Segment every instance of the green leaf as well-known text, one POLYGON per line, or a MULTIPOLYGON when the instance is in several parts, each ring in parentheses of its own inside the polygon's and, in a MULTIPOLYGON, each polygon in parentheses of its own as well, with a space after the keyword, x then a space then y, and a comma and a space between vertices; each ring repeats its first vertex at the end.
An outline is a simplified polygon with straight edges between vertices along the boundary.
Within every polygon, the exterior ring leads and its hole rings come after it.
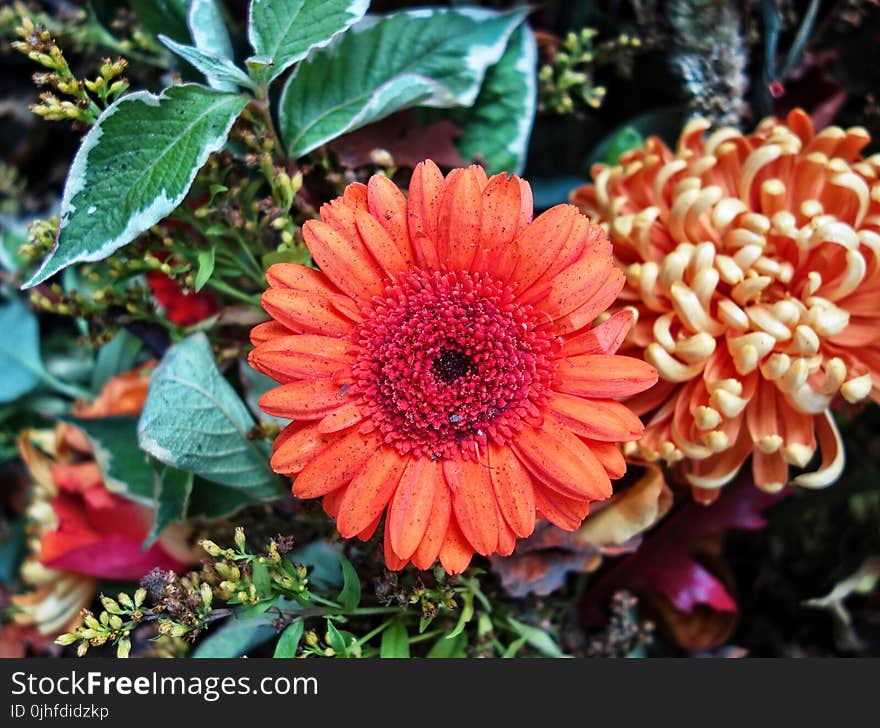
POLYGON ((187 22, 194 45, 200 50, 205 51, 230 60, 234 60, 234 53, 232 44, 224 21, 222 12, 216 0, 191 0, 187 18, 187 22))
POLYGON ((310 49, 324 47, 335 37, 363 17, 369 5, 369 0, 251 0, 248 36, 256 55, 252 60, 269 66, 269 81, 275 79, 291 65, 305 57, 310 49))
POLYGON ((22 517, 9 526, 4 533, 4 537, 0 545, 0 584, 10 584, 19 577, 19 568, 26 551, 26 535, 25 530, 26 518, 22 517))
POLYGON ((284 87, 279 107, 281 135, 292 157, 300 156, 341 135, 411 106, 451 107, 472 105, 477 98, 486 70, 501 58, 510 35, 524 17, 524 10, 502 13, 476 8, 423 9, 365 18, 327 47, 314 52, 297 67, 284 87))
POLYGON ((215 519, 230 516, 245 507, 258 502, 255 498, 251 497, 244 491, 231 487, 218 484, 195 476, 187 514, 188 518, 200 517, 210 519, 215 519))
POLYGON ((340 560, 343 576, 343 587, 337 599, 339 603, 345 611, 351 611, 357 607, 360 602, 361 596, 361 586, 359 578, 353 566, 350 562, 344 555, 340 555, 340 560))
POLYGON ((467 656, 466 650, 468 642, 467 634, 461 633, 452 638, 442 637, 436 641, 427 654, 427 658, 462 658, 467 656))
POLYGON ((20 247, 28 242, 28 231, 25 221, 8 215, 0 215, 0 267, 11 273, 16 273, 28 262, 20 255, 20 247))
POLYGON ((507 620, 512 629, 530 645, 545 657, 557 658, 566 657, 566 655, 551 637, 544 631, 538 628, 518 621, 508 616, 507 620))
POLYGON ((131 5, 137 18, 150 33, 154 35, 164 33, 181 42, 188 42, 187 13, 189 0, 131 0, 131 5))
POLYGON ((200 250, 197 255, 198 265, 198 269, 194 283, 196 292, 200 291, 209 280, 214 270, 215 262, 215 249, 212 247, 206 250, 200 250))
POLYGON ((277 479, 268 465, 268 447, 265 442, 249 439, 248 434, 255 424, 246 407, 232 387, 218 372, 206 335, 200 332, 171 347, 153 373, 146 402, 138 424, 138 439, 142 448, 167 465, 192 472, 208 480, 243 490, 253 497, 277 496, 277 479))
POLYGON ((95 459, 98 464, 108 490, 145 505, 153 507, 155 503, 155 483, 153 469, 148 455, 138 447, 137 419, 129 416, 112 416, 103 418, 84 418, 68 417, 63 419, 83 430, 93 448, 95 459))
POLYGON ((276 422, 282 428, 289 424, 290 420, 266 414, 259 407, 259 399, 264 393, 275 387, 279 386, 277 382, 251 367, 244 359, 239 362, 241 382, 243 387, 246 402, 257 419, 268 422, 276 422))
POLYGON ((256 589, 257 596, 262 599, 268 598, 272 592, 272 587, 267 565, 257 560, 252 562, 252 575, 253 583, 256 589))
POLYGON ((309 581, 316 589, 324 591, 342 586, 343 579, 340 567, 341 554, 338 548, 323 540, 316 540, 295 549, 288 555, 291 561, 301 563, 309 568, 309 581))
POLYGON ((0 306, 0 331, 4 332, 0 340, 0 402, 10 402, 34 389, 44 375, 44 369, 39 348, 39 331, 37 318, 24 303, 17 298, 11 298, 0 306))
POLYGON ((380 658, 410 658, 409 638, 406 627, 402 621, 396 620, 389 625, 382 633, 380 648, 380 658))
POLYGON ((488 173, 508 172, 520 175, 525 165, 529 139, 535 114, 537 89, 536 74, 537 53, 533 32, 523 23, 514 32, 501 59, 487 71, 479 96, 471 108, 455 116, 463 127, 463 132, 456 144, 465 159, 482 159, 488 162, 488 173))
POLYGON ((156 510, 153 526, 143 546, 145 549, 150 547, 159 537, 166 526, 174 521, 183 521, 187 514, 189 498, 191 494, 193 485, 193 474, 171 468, 164 468, 162 472, 156 474, 156 510))
POLYGON ((51 252, 24 287, 32 287, 74 262, 102 260, 168 215, 184 198, 195 176, 210 154, 223 146, 229 130, 246 103, 244 96, 217 92, 192 84, 170 87, 158 96, 143 91, 124 96, 106 109, 84 139, 70 168, 61 204, 59 233, 51 252))
POLYGON ((223 91, 235 91, 238 86, 254 89, 254 85, 249 76, 228 59, 210 51, 202 50, 196 47, 179 43, 164 35, 160 35, 159 40, 169 49, 203 74, 211 87, 223 91))
POLYGON ((510 643, 503 653, 502 658, 514 658, 526 643, 526 637, 519 637, 510 643))
POLYGON ((345 638, 345 633, 338 630, 331 619, 327 619, 327 635, 329 644, 339 657, 349 657, 349 645, 345 638))
POLYGON ((240 619, 233 617, 216 629, 212 629, 205 638, 201 640, 192 653, 193 658, 230 658, 239 657, 245 654, 250 650, 274 637, 277 633, 277 629, 273 626, 274 616, 264 614, 248 619, 240 619))
POLYGON ((616 133, 609 139, 605 148, 601 150, 601 161, 608 165, 617 165, 619 158, 622 154, 643 144, 644 139, 637 129, 631 126, 625 126, 616 133))
POLYGON ((474 594, 470 592, 465 592, 462 596, 462 600, 463 604, 459 619, 454 629, 445 636, 446 639, 453 639, 463 632, 466 625, 473 618, 474 612, 474 594))
POLYGON ((99 349, 92 375, 91 389, 98 394, 112 377, 130 371, 134 366, 142 346, 141 341, 124 329, 120 329, 109 342, 105 344, 99 349))
POLYGON ((287 626, 277 642, 273 657, 276 658, 292 658, 296 656, 296 653, 304 631, 304 623, 302 618, 298 618, 287 626))

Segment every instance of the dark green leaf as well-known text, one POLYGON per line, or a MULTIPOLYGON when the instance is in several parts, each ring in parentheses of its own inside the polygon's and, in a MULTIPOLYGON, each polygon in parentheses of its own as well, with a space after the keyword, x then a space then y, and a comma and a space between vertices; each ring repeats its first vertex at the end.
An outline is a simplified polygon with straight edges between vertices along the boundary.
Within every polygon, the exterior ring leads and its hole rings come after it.
POLYGON ((93 373, 91 387, 97 394, 112 377, 130 371, 134 366, 142 346, 141 341, 130 334, 125 329, 121 329, 111 340, 99 349, 93 373))
POLYGON ((25 518, 22 517, 8 526, 0 543, 0 584, 9 584, 14 580, 18 578, 19 568, 26 550, 25 518))
POLYGON ((273 657, 278 658, 292 658, 296 656, 296 653, 304 631, 304 623, 302 619, 298 618, 288 625, 278 640, 273 657))
POLYGON ((288 555, 291 561, 303 564, 310 569, 309 574, 310 584, 321 590, 328 590, 342 587, 343 581, 340 564, 341 553, 338 547, 333 546, 323 540, 316 540, 294 550, 288 555))
POLYGON ((272 623, 275 617, 265 614, 249 619, 238 619, 233 617, 216 629, 212 628, 205 638, 201 640, 192 653, 193 658, 233 658, 242 656, 252 649, 274 637, 278 632, 272 623))
POLYGON ((0 306, 0 330, 4 334, 0 338, 0 402, 10 402, 34 389, 44 374, 44 369, 39 348, 39 332, 37 318, 24 303, 17 298, 11 298, 0 306))
POLYGON ((188 518, 200 518, 215 519, 230 516, 245 507, 258 502, 244 491, 231 487, 218 484, 195 476, 188 511, 188 518))
POLYGON ((345 636, 346 633, 341 632, 337 629, 332 620, 327 619, 327 635, 329 644, 339 657, 349 657, 349 644, 345 636))
POLYGON ((164 33, 181 42, 187 42, 189 38, 189 31, 187 25, 187 13, 189 0, 131 0, 131 5, 137 18, 150 33, 154 35, 164 33))
POLYGON ((402 621, 396 620, 387 628, 382 632, 380 647, 380 658, 406 658, 410 657, 409 637, 406 627, 402 621))
POLYGON ((175 521, 183 521, 186 517, 189 500, 193 485, 193 474, 171 468, 163 468, 161 473, 156 473, 156 508, 153 526, 144 544, 145 549, 150 547, 159 537, 166 526, 175 521))
POLYGON ((252 578, 258 596, 262 599, 267 598, 272 592, 272 586, 268 571, 267 565, 257 560, 252 562, 252 578))
POLYGON ((212 247, 205 250, 200 250, 197 255, 198 263, 198 270, 195 279, 195 291, 198 292, 203 288, 213 274, 215 262, 215 249, 212 247))
POLYGON ((469 106, 476 100, 487 68, 501 59, 510 34, 524 19, 525 11, 499 13, 478 8, 432 8, 400 12, 381 17, 367 17, 324 49, 313 52, 297 67, 285 86, 279 106, 281 133, 291 156, 300 156, 341 135, 383 118, 398 110, 414 106, 446 107, 469 106))
POLYGON ((339 603, 345 611, 350 611, 356 608, 360 602, 361 596, 361 586, 359 578, 353 566, 350 562, 344 555, 340 555, 340 560, 343 576, 343 587, 337 599, 339 603))
POLYGON ((193 84, 169 87, 159 96, 142 91, 127 95, 110 105, 85 137, 70 168, 61 204, 59 232, 54 248, 24 287, 32 287, 75 262, 102 260, 165 217, 183 200, 195 176, 210 154, 224 146, 229 129, 247 102, 243 96, 218 92, 193 84))
POLYGON ((428 658, 462 658, 467 656, 466 650, 468 642, 467 634, 461 633, 456 636, 451 638, 444 636, 439 638, 430 649, 427 655, 428 658))

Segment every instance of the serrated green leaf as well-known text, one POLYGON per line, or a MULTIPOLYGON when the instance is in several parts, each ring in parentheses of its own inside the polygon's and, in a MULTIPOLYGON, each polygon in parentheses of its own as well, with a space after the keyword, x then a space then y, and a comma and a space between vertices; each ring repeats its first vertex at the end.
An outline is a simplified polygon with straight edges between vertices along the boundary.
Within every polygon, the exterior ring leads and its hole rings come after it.
POLYGON ((514 31, 500 60, 488 69, 478 97, 472 107, 457 114, 456 119, 464 130, 456 145, 464 158, 486 160, 488 173, 506 172, 520 174, 524 169, 529 139, 535 114, 537 90, 536 71, 537 56, 535 40, 532 32, 524 22, 514 31))
POLYGON ((146 550, 157 540, 166 526, 175 521, 183 521, 187 513, 189 500, 193 485, 193 474, 171 468, 164 468, 161 473, 156 473, 156 507, 153 525, 143 546, 146 550))
POLYGON ((167 465, 192 472, 208 480, 243 490, 253 497, 264 497, 278 494, 278 480, 269 467, 267 443, 248 438, 248 434, 255 424, 239 396, 217 370, 208 340, 203 333, 197 333, 170 348, 153 373, 146 402, 138 424, 138 440, 142 448, 167 465))
POLYGON ((216 629, 212 628, 207 635, 201 640, 192 653, 192 658, 229 658, 240 657, 255 647, 269 640, 277 634, 277 630, 272 623, 274 618, 264 614, 248 619, 239 619, 234 617, 224 623, 216 629))
POLYGON ((93 448, 95 459, 101 471, 104 482, 108 490, 132 500, 151 507, 155 504, 155 483, 153 469, 148 455, 138 447, 137 426, 137 419, 129 416, 113 416, 102 418, 86 418, 66 417, 65 420, 82 429, 93 448))
POLYGON ((209 52, 230 60, 234 60, 234 52, 222 12, 216 0, 191 0, 187 17, 187 22, 194 45, 200 50, 209 52))
POLYGON ((0 402, 10 402, 34 389, 45 373, 39 347, 39 331, 37 318, 24 303, 17 298, 11 298, 0 305, 0 331, 4 332, 0 340, 0 402))
POLYGON ((287 626, 277 642, 273 657, 276 658, 292 658, 296 656, 296 653, 304 631, 304 623, 302 618, 298 618, 287 626))
POLYGON ((113 377, 131 370, 134 366, 142 346, 141 340, 122 329, 115 334, 111 340, 99 349, 92 375, 91 389, 96 393, 100 392, 108 381, 113 377))
POLYGON ((380 658, 410 658, 409 636, 405 624, 399 620, 395 620, 382 633, 380 645, 380 658))
POLYGON ((208 281, 213 273, 215 264, 215 249, 212 247, 205 250, 200 250, 197 255, 198 269, 194 282, 194 287, 196 292, 200 291, 208 281))
POLYGON ((32 287, 75 262, 100 260, 108 256, 167 215, 183 200, 195 176, 210 154, 224 146, 229 129, 247 102, 243 96, 217 92, 192 83, 166 89, 160 96, 141 91, 122 97, 107 108, 83 140, 69 171, 61 204, 59 233, 51 252, 23 287, 32 287))
POLYGON ((249 76, 231 61, 215 53, 192 46, 179 43, 164 35, 159 35, 159 40, 170 50, 195 68, 204 75, 211 87, 223 91, 234 92, 239 87, 254 89, 255 87, 249 76))
POLYGON ((444 636, 438 639, 431 648, 427 654, 427 658, 461 658, 467 656, 466 651, 468 640, 466 633, 461 633, 456 636, 448 639, 444 636))
POLYGON ((476 99, 487 68, 501 58, 510 35, 524 17, 524 10, 502 13, 476 8, 407 10, 382 17, 367 17, 339 36, 326 48, 313 52, 297 67, 284 87, 279 107, 281 134, 291 156, 300 156, 341 135, 411 106, 451 107, 471 105, 476 99))
POLYGON ((354 567, 344 555, 340 555, 340 560, 343 576, 343 587, 337 599, 339 603, 345 611, 350 611, 356 608, 360 602, 361 596, 361 587, 360 580, 354 567))
POLYGON ((248 36, 255 53, 255 60, 270 68, 267 82, 276 78, 294 63, 304 58, 311 49, 326 46, 334 37, 348 28, 365 14, 369 5, 369 0, 251 0, 248 36))

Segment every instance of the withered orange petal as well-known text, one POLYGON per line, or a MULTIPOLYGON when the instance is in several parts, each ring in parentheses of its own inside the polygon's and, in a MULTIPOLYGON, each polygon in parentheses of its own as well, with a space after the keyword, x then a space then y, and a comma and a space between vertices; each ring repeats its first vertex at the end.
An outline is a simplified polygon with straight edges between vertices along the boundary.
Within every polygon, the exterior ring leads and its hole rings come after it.
POLYGON ((533 532, 535 523, 535 507, 534 486, 532 477, 508 447, 490 443, 488 449, 490 472, 493 488, 501 513, 506 521, 517 535, 524 538, 529 536, 533 532))
POLYGON ((588 500, 605 499, 611 495, 611 486, 607 473, 589 448, 571 432, 551 419, 546 418, 541 428, 526 426, 518 435, 512 446, 520 460, 538 481, 568 497, 588 500))
POLYGON ((339 407, 346 403, 346 387, 327 379, 317 379, 310 381, 296 381, 285 384, 270 390, 260 397, 259 406, 267 414, 288 419, 320 419, 339 407))
POLYGON ((474 551, 461 529, 454 516, 451 516, 445 537, 439 552, 440 561, 446 572, 453 575, 462 573, 468 566, 473 556, 474 551))
POLYGON ((311 219, 303 227, 303 236, 307 246, 315 261, 330 280, 353 299, 367 299, 382 292, 384 275, 378 264, 358 236, 345 236, 328 224, 311 219))
POLYGON ((378 174, 371 177, 368 184, 368 209, 391 237, 404 259, 414 261, 415 257, 410 240, 407 222, 407 199, 397 186, 385 175, 378 174))
POLYGON ((634 313, 630 310, 623 310, 617 312, 601 323, 590 329, 564 339, 561 353, 563 357, 582 355, 614 354, 622 344, 635 319, 634 313))
POLYGON ((440 204, 437 239, 439 260, 453 270, 468 270, 474 258, 480 239, 482 204, 480 179, 472 167, 465 169, 457 169, 452 171, 447 179, 447 186, 440 204))
POLYGON ((387 524, 394 553, 405 560, 410 558, 422 540, 427 529, 435 498, 435 489, 446 487, 440 467, 435 465, 429 458, 414 458, 408 463, 393 497, 387 514, 387 524))
POLYGON ((580 436, 595 440, 611 442, 624 442, 638 439, 644 433, 644 427, 638 417, 626 406, 615 401, 607 399, 590 399, 557 392, 552 392, 547 405, 561 423, 580 436))
POLYGON ((354 536, 363 530, 382 513, 393 495, 408 462, 409 458, 401 455, 394 449, 385 447, 377 450, 350 483, 343 498, 337 518, 337 530, 345 539, 354 536))
POLYGON ((578 528, 588 514, 590 509, 589 502, 569 498, 544 486, 536 486, 535 491, 536 506, 541 516, 554 525, 566 531, 572 531, 578 528))
POLYGON ((374 453, 380 443, 380 439, 374 432, 366 435, 354 430, 346 433, 342 438, 336 439, 319 453, 299 474, 294 481, 292 487, 294 494, 301 498, 313 498, 322 496, 349 484, 354 477, 374 453))
POLYGON ((419 569, 428 569, 436 561, 441 547, 445 539, 451 517, 451 498, 442 471, 442 464, 438 461, 428 463, 432 469, 431 476, 435 481, 434 497, 427 527, 424 536, 411 557, 412 563, 419 569))
POLYGON ((437 270, 441 266, 437 248, 437 229, 440 205, 445 189, 445 183, 441 172, 433 161, 427 160, 417 165, 411 178, 407 203, 407 220, 410 238, 416 260, 419 266, 427 270, 437 270))
POLYGON ((342 339, 312 334, 278 336, 261 344, 249 353, 249 362, 258 370, 280 382, 295 379, 318 378, 329 378, 341 370, 349 369, 355 360, 350 343, 342 339))
POLYGON ((627 397, 646 390, 658 381, 658 372, 653 366, 639 359, 617 355, 581 355, 560 360, 557 372, 560 380, 554 389, 558 391, 583 397, 602 398, 616 398, 627 397))

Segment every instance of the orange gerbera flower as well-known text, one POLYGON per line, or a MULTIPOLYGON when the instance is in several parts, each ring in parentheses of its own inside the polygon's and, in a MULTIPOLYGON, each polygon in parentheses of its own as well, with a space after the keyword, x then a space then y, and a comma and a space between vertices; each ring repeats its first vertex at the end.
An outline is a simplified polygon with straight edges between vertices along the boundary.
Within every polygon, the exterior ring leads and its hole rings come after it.
POLYGON ((759 487, 774 492, 789 483, 789 466, 805 469, 820 448, 822 463, 792 480, 808 488, 829 485, 843 468, 843 448, 828 406, 838 393, 852 403, 880 393, 880 184, 880 157, 861 158, 860 151, 870 140, 864 129, 830 127, 816 134, 806 113, 796 109, 785 121, 767 119, 749 136, 727 127, 703 137, 709 123, 699 119, 688 123, 674 152, 655 137, 621 157, 619 167, 595 166, 594 183, 574 192, 571 199, 605 223, 628 281, 621 299, 636 306, 640 317, 624 349, 656 365, 663 381, 656 389, 629 402, 639 414, 652 413, 644 437, 630 448, 644 458, 683 461, 687 476, 703 498, 711 500, 751 454, 754 480, 759 487))
POLYGON ((302 499, 320 497, 342 536, 369 538, 385 513, 385 561, 395 570, 410 562, 425 570, 439 557, 447 572, 462 572, 475 552, 510 554, 517 537, 529 536, 538 515, 568 530, 576 528, 589 511, 589 502, 611 495, 610 477, 622 476, 626 466, 615 442, 636 439, 643 431, 639 419, 613 399, 639 393, 656 382, 656 370, 642 361, 613 355, 633 319, 629 312, 618 314, 595 328, 588 327, 618 295, 624 276, 613 267, 609 240, 572 205, 557 206, 532 221, 531 188, 520 179, 502 174, 488 179, 480 167, 453 170, 446 179, 429 160, 416 167, 407 197, 384 175, 348 186, 343 196, 321 207, 321 219, 304 225, 305 242, 322 272, 289 263, 270 267, 263 305, 275 320, 254 328, 251 364, 283 384, 263 395, 259 405, 269 414, 294 420, 276 440, 272 467, 281 474, 294 475, 293 492, 302 499))

